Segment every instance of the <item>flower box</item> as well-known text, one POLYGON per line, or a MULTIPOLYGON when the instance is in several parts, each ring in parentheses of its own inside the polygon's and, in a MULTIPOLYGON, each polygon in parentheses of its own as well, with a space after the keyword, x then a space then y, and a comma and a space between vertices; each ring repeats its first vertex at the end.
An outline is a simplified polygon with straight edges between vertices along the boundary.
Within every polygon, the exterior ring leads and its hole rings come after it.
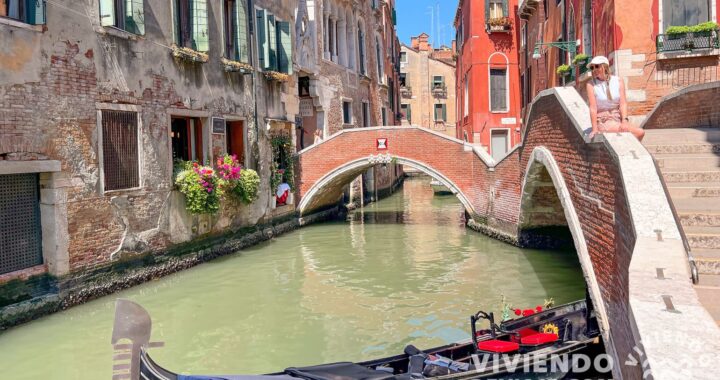
POLYGON ((221 62, 223 65, 226 72, 238 72, 244 74, 249 74, 254 70, 253 66, 247 63, 231 60, 222 57, 221 62))
POLYGON ((192 49, 185 47, 180 47, 176 45, 172 45, 171 48, 172 55, 177 59, 179 59, 195 63, 204 63, 209 60, 209 56, 205 53, 196 51, 192 49))
POLYGON ((290 77, 291 76, 287 74, 274 71, 264 71, 263 74, 264 75, 266 79, 282 83, 289 81, 290 77))

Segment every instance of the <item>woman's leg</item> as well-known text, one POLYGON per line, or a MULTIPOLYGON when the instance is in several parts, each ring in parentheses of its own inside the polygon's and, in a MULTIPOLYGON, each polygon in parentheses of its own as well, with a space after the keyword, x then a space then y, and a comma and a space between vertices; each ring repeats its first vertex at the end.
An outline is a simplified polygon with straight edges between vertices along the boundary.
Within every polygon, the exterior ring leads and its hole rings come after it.
POLYGON ((631 133, 641 142, 645 134, 645 131, 637 126, 633 124, 626 122, 621 125, 621 130, 626 131, 631 133))

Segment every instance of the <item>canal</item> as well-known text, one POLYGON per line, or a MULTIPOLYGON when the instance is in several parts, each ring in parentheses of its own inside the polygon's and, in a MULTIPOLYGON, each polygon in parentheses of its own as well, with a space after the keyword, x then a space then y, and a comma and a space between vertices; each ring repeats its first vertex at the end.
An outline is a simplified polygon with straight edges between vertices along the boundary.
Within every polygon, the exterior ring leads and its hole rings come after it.
POLYGON ((165 347, 151 350, 152 357, 167 368, 184 373, 262 373, 294 366, 346 360, 354 361, 398 353, 409 343, 423 348, 469 338, 469 315, 480 309, 498 311, 502 294, 514 306, 527 308, 551 297, 559 304, 585 297, 581 268, 574 252, 523 250, 491 239, 465 228, 462 204, 453 196, 434 197, 427 178, 411 178, 392 196, 349 215, 347 220, 312 225, 240 252, 146 284, 41 319, 0 334, 0 369, 14 379, 110 379, 112 371, 112 351, 110 340, 115 298, 132 299, 148 309, 153 318, 153 341, 165 341, 165 347))

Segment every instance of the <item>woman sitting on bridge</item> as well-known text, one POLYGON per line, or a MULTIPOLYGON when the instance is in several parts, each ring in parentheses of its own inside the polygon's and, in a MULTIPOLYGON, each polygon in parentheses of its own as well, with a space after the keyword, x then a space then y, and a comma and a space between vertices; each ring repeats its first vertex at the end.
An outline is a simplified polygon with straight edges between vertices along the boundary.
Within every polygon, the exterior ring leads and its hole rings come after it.
POLYGON ((607 58, 603 56, 595 56, 587 66, 592 70, 592 79, 587 85, 588 100, 590 111, 592 127, 590 138, 593 138, 597 133, 612 132, 631 132, 637 139, 641 141, 645 134, 644 130, 630 123, 627 114, 627 105, 624 84, 622 80, 616 76, 610 75, 609 62, 607 58))

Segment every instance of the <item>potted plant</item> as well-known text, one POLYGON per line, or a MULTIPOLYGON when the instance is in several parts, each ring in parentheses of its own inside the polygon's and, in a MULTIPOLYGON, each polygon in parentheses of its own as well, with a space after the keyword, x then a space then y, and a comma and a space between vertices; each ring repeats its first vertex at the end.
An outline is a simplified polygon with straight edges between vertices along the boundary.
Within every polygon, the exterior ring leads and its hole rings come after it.
POLYGON ((580 66, 585 66, 589 60, 589 56, 585 54, 581 53, 574 56, 573 62, 572 60, 573 65, 580 66))
POLYGON ((223 65, 226 72, 239 72, 243 74, 247 74, 253 72, 253 66, 247 63, 228 59, 226 58, 221 58, 221 62, 223 65))
POLYGON ((287 74, 274 71, 264 71, 263 74, 265 78, 272 81, 276 81, 282 83, 289 81, 290 77, 291 76, 287 74))
POLYGON ((184 47, 180 47, 174 44, 171 47, 171 52, 174 58, 190 62, 197 63, 203 63, 208 62, 209 58, 208 54, 194 50, 190 48, 184 47))
POLYGON ((566 64, 564 64, 557 67, 556 72, 559 76, 564 77, 568 76, 569 75, 571 70, 571 66, 566 64))
POLYGON ((488 21, 489 29, 492 30, 506 30, 510 29, 511 23, 511 19, 508 17, 498 17, 494 18, 490 18, 488 21))

